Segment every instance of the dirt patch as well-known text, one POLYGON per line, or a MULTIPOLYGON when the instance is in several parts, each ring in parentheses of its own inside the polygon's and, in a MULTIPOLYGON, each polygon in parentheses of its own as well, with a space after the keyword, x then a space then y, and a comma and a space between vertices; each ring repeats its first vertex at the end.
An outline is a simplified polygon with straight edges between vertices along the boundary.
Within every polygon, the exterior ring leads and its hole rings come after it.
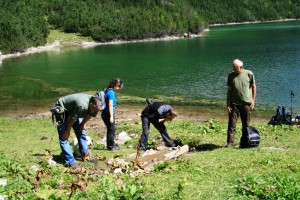
MULTIPOLYGON (((195 107, 184 107, 176 106, 176 111, 177 109, 178 116, 175 120, 182 121, 197 122, 201 123, 209 119, 214 118, 217 120, 227 123, 227 115, 226 110, 209 110, 199 107, 193 106, 195 107)), ((140 115, 145 106, 138 105, 118 105, 116 116, 116 125, 124 123, 140 123, 140 115)), ((101 118, 101 114, 99 113, 95 118, 91 118, 87 125, 87 130, 93 130, 95 133, 103 135, 106 133, 106 128, 101 118)), ((51 123, 51 111, 46 112, 42 111, 43 112, 37 112, 21 114, 17 115, 15 114, 10 115, 9 117, 17 119, 21 119, 44 118, 49 118, 49 123, 51 123)), ((267 123, 268 120, 259 118, 252 117, 252 124, 264 122, 267 123)))

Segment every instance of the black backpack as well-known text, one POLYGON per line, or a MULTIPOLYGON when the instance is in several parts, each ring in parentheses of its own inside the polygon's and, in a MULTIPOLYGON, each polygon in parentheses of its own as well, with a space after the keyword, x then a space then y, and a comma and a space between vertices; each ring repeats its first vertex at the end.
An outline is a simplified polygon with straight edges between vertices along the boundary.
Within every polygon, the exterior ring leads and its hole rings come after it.
POLYGON ((284 105, 279 105, 277 109, 276 114, 277 115, 273 116, 272 117, 268 123, 268 125, 280 125, 284 124, 288 125, 292 125, 292 119, 291 115, 289 115, 284 105))
POLYGON ((245 148, 258 147, 260 143, 260 134, 257 128, 256 128, 252 126, 248 126, 247 129, 247 138, 241 138, 240 144, 240 148, 245 148))

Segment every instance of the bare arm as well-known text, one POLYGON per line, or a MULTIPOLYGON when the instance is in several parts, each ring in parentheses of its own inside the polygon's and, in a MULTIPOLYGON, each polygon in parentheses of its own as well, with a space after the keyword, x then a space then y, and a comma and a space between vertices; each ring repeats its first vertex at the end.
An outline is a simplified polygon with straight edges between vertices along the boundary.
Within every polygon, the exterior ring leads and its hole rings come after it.
POLYGON ((229 85, 228 87, 227 92, 227 111, 230 113, 232 109, 230 106, 230 98, 232 94, 232 89, 229 85))
POLYGON ((68 139, 70 135, 70 131, 72 127, 76 120, 72 118, 71 117, 69 121, 68 121, 66 129, 64 134, 62 135, 61 136, 62 141, 63 140, 67 140, 68 139))
POLYGON ((160 119, 159 119, 158 123, 159 121, 159 123, 167 121, 167 122, 171 122, 172 120, 173 119, 166 118, 162 118, 160 119))
POLYGON ((90 115, 86 115, 82 121, 80 125, 80 130, 86 129, 86 126, 85 125, 87 121, 90 121, 88 120, 92 117, 90 115))
POLYGON ((251 109, 254 109, 256 100, 256 85, 255 82, 252 86, 252 100, 251 109))
POLYGON ((109 100, 109 106, 108 104, 109 107, 110 121, 112 124, 114 121, 113 108, 113 100, 109 100))

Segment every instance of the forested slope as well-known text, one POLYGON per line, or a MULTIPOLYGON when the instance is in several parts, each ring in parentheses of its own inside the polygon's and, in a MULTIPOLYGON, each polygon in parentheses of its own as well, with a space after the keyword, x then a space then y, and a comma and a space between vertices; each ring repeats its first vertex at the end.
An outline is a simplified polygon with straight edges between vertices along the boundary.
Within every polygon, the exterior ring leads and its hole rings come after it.
POLYGON ((8 1, 0 0, 0 52, 7 53, 22 51, 29 47, 34 46, 43 45, 46 43, 48 34, 50 29, 57 29, 67 32, 79 33, 83 36, 90 36, 96 41, 101 42, 115 40, 127 40, 142 39, 152 37, 162 37, 168 35, 181 35, 187 32, 196 34, 202 32, 209 24, 220 23, 252 21, 261 21, 294 18, 299 18, 300 14, 300 0, 28 0, 8 1))

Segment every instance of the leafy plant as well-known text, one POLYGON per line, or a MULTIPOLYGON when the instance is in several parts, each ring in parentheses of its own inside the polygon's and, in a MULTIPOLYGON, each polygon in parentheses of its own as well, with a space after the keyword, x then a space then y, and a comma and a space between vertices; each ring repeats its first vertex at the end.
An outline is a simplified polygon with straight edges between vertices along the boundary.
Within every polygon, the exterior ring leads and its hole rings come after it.
POLYGON ((300 178, 300 173, 292 174, 279 174, 281 175, 276 174, 270 175, 267 177, 262 175, 256 176, 251 176, 241 179, 237 187, 237 193, 242 196, 246 196, 251 198, 255 197, 259 199, 296 199, 300 198, 300 186, 299 182, 300 178))

